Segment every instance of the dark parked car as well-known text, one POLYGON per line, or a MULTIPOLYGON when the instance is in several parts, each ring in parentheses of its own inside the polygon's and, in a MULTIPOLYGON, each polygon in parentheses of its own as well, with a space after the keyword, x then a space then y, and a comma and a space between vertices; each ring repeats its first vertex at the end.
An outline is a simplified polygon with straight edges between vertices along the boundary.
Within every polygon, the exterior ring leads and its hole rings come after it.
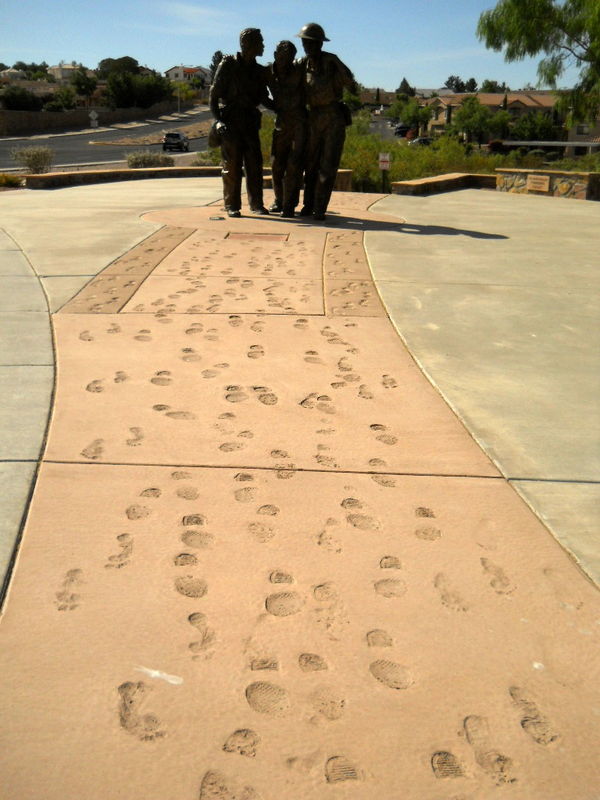
POLYGON ((405 137, 410 129, 410 126, 400 123, 395 126, 394 131, 394 136, 405 137))
POLYGON ((185 134, 178 132, 166 132, 163 137, 162 146, 163 151, 172 150, 189 151, 189 139, 185 134))
POLYGON ((418 137, 410 141, 409 140, 409 145, 424 146, 429 146, 432 142, 431 138, 425 137, 418 137))

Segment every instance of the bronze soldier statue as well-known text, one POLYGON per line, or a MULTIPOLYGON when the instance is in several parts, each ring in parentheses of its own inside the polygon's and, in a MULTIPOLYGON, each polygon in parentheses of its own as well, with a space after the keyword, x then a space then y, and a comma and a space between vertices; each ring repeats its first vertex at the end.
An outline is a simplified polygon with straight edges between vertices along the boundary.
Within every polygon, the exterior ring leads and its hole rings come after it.
POLYGON ((343 89, 347 88, 351 91, 356 91, 356 85, 351 70, 335 55, 322 50, 323 42, 328 40, 322 27, 316 23, 309 23, 302 28, 298 35, 301 39, 306 56, 301 61, 305 70, 306 99, 309 111, 308 120, 308 145, 306 159, 304 201, 301 216, 313 215, 316 220, 324 220, 337 172, 345 139, 345 126, 350 124, 349 109, 342 103, 343 89))
POLYGON ((247 28, 240 33, 240 52, 235 56, 225 56, 217 68, 210 91, 209 102, 212 113, 217 122, 216 128, 220 138, 223 166, 222 173, 225 209, 230 217, 240 217, 242 166, 245 170, 247 191, 250 209, 254 214, 269 214, 263 203, 263 165, 259 134, 261 122, 260 104, 269 103, 267 83, 268 73, 267 68, 257 63, 256 58, 264 53, 264 44, 261 32, 258 28, 247 28))
POLYGON ((307 118, 303 67, 294 60, 297 50, 291 41, 281 41, 277 46, 274 53, 274 61, 269 68, 270 73, 269 86, 273 99, 273 107, 277 114, 272 141, 271 160, 273 185, 275 200, 269 210, 273 212, 280 212, 285 217, 293 217, 295 208, 299 199, 306 142, 307 118))

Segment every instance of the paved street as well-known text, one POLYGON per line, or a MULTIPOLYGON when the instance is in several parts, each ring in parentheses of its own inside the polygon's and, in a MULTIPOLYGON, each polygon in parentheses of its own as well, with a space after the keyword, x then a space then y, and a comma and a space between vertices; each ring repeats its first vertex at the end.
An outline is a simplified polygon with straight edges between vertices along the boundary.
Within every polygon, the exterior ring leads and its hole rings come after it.
POLYGON ((415 800, 461 797, 485 800, 499 793, 508 800, 593 800, 596 789, 595 743, 600 736, 596 691, 600 579, 597 253, 600 204, 472 190, 419 198, 335 192, 326 222, 251 216, 232 221, 223 214, 219 178, 151 180, 0 194, 1 364, 3 403, 0 427, 4 551, 10 579, 0 626, 1 698, 6 711, 0 737, 5 794, 11 798, 159 800, 319 800, 330 795, 415 800))
MULTIPOLYGON (((170 119, 157 118, 149 124, 135 123, 123 123, 108 129, 89 130, 80 133, 39 135, 25 138, 0 138, 0 169, 15 169, 15 163, 11 156, 11 150, 34 145, 48 146, 56 152, 54 168, 66 165, 87 164, 115 161, 122 161, 127 153, 135 150, 146 149, 161 151, 161 145, 139 145, 125 146, 101 144, 91 144, 92 141, 105 143, 122 139, 126 137, 141 137, 164 130, 171 130, 187 124, 211 118, 209 112, 203 107, 193 113, 169 114, 170 119)), ((206 150, 206 138, 190 140, 190 152, 206 150)))

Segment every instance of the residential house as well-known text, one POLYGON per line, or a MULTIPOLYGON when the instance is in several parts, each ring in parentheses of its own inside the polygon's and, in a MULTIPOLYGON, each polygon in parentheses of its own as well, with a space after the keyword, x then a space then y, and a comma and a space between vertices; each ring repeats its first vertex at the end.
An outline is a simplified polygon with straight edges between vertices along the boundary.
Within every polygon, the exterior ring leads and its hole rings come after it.
POLYGON ((203 79, 206 85, 210 83, 210 71, 203 67, 188 67, 181 65, 170 68, 165 71, 165 76, 171 81, 179 81, 190 82, 195 78, 203 79))
POLYGON ((495 113, 501 110, 507 110, 510 115, 516 119, 526 114, 540 112, 551 115, 557 100, 553 92, 549 91, 516 91, 504 93, 466 93, 446 95, 427 99, 423 103, 433 108, 433 114, 428 126, 428 131, 432 134, 441 134, 451 122, 453 114, 462 104, 467 97, 477 97, 480 103, 495 113))

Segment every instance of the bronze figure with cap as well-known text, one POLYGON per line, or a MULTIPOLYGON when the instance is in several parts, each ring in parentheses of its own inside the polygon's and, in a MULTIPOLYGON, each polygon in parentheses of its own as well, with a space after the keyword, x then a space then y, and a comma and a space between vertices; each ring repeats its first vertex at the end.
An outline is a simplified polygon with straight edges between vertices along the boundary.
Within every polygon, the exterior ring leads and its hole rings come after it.
POLYGON ((348 122, 345 108, 342 101, 344 87, 356 92, 356 85, 352 72, 336 55, 323 51, 323 42, 329 41, 322 27, 316 23, 310 23, 303 26, 298 35, 301 39, 305 55, 301 62, 304 68, 306 99, 308 110, 308 142, 305 165, 304 190, 304 203, 300 213, 303 217, 312 215, 317 221, 324 219, 337 174, 345 139, 345 129, 348 122))
POLYGON ((272 140, 271 160, 273 185, 275 199, 269 211, 281 213, 284 217, 293 217, 295 208, 299 199, 306 142, 307 118, 305 93, 304 72, 302 65, 294 61, 297 51, 295 45, 290 41, 281 41, 275 49, 274 61, 269 67, 269 86, 273 99, 273 106, 276 113, 276 117, 272 140))
POLYGON ((216 127, 220 139, 223 164, 222 173, 225 209, 230 217, 241 217, 241 195, 242 167, 245 171, 247 195, 251 211, 256 214, 269 214, 263 203, 263 165, 259 134, 261 115, 258 106, 262 104, 269 105, 267 68, 257 63, 256 58, 264 53, 264 44, 261 32, 256 28, 247 28, 240 33, 240 52, 235 56, 225 56, 217 68, 210 91, 209 102, 212 114, 217 122, 216 127))

